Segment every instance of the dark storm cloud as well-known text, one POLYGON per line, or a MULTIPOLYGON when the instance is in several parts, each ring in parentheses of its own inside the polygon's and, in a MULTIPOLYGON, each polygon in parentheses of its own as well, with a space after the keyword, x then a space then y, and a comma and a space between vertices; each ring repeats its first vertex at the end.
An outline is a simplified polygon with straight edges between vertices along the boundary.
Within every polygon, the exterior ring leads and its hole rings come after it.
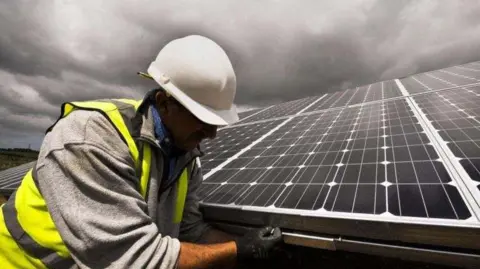
POLYGON ((43 1, 33 5, 31 1, 0 1, 0 137, 1 145, 16 143, 20 140, 37 142, 43 131, 58 116, 60 104, 65 101, 124 96, 138 98, 155 84, 134 75, 138 70, 145 70, 160 48, 172 39, 191 34, 202 34, 215 40, 226 50, 235 68, 238 84, 236 103, 241 107, 271 104, 356 86, 480 59, 480 4, 473 1, 386 1, 375 0, 353 1, 160 1, 43 1))

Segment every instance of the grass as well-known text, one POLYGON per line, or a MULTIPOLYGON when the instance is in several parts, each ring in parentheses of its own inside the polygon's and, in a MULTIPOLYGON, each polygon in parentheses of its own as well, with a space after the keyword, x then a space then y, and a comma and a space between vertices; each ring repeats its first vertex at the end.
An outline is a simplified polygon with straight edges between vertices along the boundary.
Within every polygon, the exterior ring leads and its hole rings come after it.
POLYGON ((21 149, 16 149, 10 150, 0 149, 0 171, 10 168, 18 166, 36 160, 38 156, 38 152, 37 151, 33 151, 21 149))

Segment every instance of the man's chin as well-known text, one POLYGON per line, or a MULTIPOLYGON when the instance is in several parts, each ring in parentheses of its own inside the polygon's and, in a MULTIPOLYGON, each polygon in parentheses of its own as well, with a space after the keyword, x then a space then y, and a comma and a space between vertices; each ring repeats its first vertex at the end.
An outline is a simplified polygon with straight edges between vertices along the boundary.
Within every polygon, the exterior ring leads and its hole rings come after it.
POLYGON ((195 149, 199 144, 200 143, 194 142, 190 142, 192 143, 185 144, 181 146, 181 150, 182 149, 186 151, 190 151, 195 149))

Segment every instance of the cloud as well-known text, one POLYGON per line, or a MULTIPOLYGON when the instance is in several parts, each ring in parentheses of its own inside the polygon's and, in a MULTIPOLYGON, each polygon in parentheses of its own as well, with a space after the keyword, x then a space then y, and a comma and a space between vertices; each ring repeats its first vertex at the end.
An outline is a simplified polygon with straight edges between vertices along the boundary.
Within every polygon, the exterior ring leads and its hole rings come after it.
POLYGON ((235 101, 240 108, 255 107, 316 95, 387 79, 463 63, 479 60, 478 48, 480 44, 480 4, 467 1, 382 1, 378 0, 346 1, 163 1, 44 1, 34 4, 30 1, 18 0, 0 2, 0 107, 3 115, 0 119, 0 141, 15 141, 15 136, 21 141, 20 133, 37 132, 40 138, 43 131, 58 116, 60 103, 67 101, 112 97, 140 97, 156 84, 136 76, 136 71, 144 71, 159 49, 170 40, 190 34, 202 34, 215 40, 226 50, 232 61, 237 75, 238 87, 235 101))

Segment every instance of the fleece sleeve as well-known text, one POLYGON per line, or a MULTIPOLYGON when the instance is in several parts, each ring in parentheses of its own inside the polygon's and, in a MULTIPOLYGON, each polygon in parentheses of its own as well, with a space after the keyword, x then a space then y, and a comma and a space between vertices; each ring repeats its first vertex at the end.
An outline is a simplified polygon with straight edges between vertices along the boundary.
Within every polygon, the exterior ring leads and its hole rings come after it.
POLYGON ((147 213, 147 205, 136 189, 138 181, 134 174, 134 166, 127 147, 109 121, 97 112, 85 111, 75 111, 66 118, 61 120, 45 138, 40 153, 37 168, 39 187, 56 226, 62 238, 78 267, 83 268, 157 268, 166 269, 175 268, 180 250, 180 242, 176 239, 161 234, 147 213))

